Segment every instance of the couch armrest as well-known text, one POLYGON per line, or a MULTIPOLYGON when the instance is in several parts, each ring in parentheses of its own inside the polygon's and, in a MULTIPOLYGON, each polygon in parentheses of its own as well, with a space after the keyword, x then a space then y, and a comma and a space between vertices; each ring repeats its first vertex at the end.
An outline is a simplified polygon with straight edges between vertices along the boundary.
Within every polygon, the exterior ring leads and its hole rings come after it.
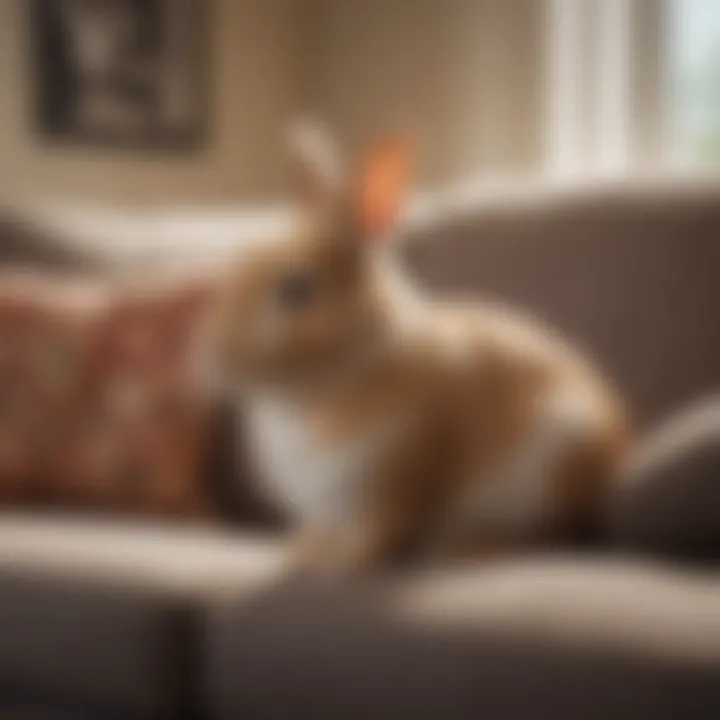
POLYGON ((213 599, 229 591, 240 598, 260 591, 280 571, 282 552, 269 541, 207 530, 174 529, 136 523, 113 524, 75 519, 8 515, 0 518, 0 686, 12 688, 28 697, 56 698, 61 702, 78 703, 139 718, 165 717, 175 709, 194 706, 197 699, 198 659, 205 608, 213 599))
POLYGON ((716 563, 720 562, 720 395, 705 399, 672 416, 651 433, 635 452, 608 508, 606 529, 609 542, 620 549, 716 563))

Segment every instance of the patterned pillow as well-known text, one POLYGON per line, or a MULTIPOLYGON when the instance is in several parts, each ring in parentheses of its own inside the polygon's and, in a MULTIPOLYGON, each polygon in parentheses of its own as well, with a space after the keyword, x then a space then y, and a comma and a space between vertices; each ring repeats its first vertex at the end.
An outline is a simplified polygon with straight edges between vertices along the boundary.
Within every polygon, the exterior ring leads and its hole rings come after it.
POLYGON ((36 492, 38 479, 38 459, 40 425, 43 420, 41 386, 36 382, 28 359, 36 354, 45 323, 45 315, 32 297, 31 288, 25 283, 18 280, 2 279, 0 283, 0 498, 28 498, 36 492))
POLYGON ((166 514, 196 516, 210 513, 210 501, 199 472, 207 432, 206 411, 193 371, 199 328, 212 288, 204 283, 182 283, 154 291, 118 289, 97 284, 18 279, 3 286, 0 299, 0 348, 5 348, 6 360, 0 360, 0 497, 166 514))

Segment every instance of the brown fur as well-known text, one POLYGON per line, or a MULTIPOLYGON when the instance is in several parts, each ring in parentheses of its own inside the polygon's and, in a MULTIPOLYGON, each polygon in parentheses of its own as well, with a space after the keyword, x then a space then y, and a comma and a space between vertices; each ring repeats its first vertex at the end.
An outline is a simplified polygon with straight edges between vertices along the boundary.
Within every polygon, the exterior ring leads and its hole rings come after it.
MULTIPOLYGON (((450 505, 462 495, 471 479, 491 471, 510 455, 533 426, 541 400, 558 389, 582 398, 592 411, 592 423, 557 461, 551 480, 551 501, 541 521, 518 536, 503 537, 482 526, 447 536, 440 552, 489 552, 499 547, 560 536, 584 522, 596 507, 623 452, 627 426, 621 404, 586 361, 539 325, 480 303, 431 304, 415 294, 384 258, 385 248, 375 246, 361 219, 353 215, 351 200, 328 183, 324 201, 320 203, 322 183, 317 177, 307 218, 294 235, 257 248, 231 271, 217 325, 226 369, 241 387, 289 398, 327 443, 338 444, 371 428, 385 418, 401 415, 406 424, 365 484, 366 505, 342 531, 329 538, 320 527, 304 528, 298 554, 301 564, 333 570, 370 568, 408 552, 419 551, 435 534, 450 505), (303 310, 284 311, 273 304, 273 290, 287 273, 308 270, 317 284, 317 297, 303 310), (264 324, 277 325, 275 339, 265 345, 256 339, 264 324)), ((372 181, 372 162, 366 178, 360 178, 359 188, 372 181)))

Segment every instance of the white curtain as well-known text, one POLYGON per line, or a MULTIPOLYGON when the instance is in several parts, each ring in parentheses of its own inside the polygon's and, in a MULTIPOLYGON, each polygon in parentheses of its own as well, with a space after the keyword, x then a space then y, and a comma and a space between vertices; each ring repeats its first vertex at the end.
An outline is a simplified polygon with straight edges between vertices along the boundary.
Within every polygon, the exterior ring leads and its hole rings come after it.
POLYGON ((666 82, 666 44, 665 25, 667 0, 547 0, 547 60, 546 171, 557 176, 622 176, 664 162, 665 129, 664 89, 666 82))

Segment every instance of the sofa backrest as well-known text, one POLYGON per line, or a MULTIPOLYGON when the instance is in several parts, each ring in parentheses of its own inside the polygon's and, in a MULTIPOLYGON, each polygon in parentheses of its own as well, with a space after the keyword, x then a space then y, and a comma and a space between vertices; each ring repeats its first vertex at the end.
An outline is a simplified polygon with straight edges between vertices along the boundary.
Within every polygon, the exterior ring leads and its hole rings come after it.
MULTIPOLYGON (((513 187, 495 194, 452 191, 420 201, 411 209, 403 252, 412 271, 430 290, 485 295, 513 302, 545 318, 587 349, 626 392, 640 420, 653 420, 706 391, 720 388, 720 185, 714 183, 638 183, 564 188, 513 187)), ((15 221, 0 223, 0 264, 23 261, 48 267, 153 269, 222 265, 238 248, 279 231, 292 219, 282 207, 260 209, 222 208, 200 210, 171 208, 145 214, 97 208, 47 206, 39 203, 31 208, 32 233, 15 221)))
POLYGON ((404 247, 407 262, 423 284, 436 291, 482 294, 516 303, 553 323, 590 352, 624 391, 641 421, 653 420, 706 391, 720 388, 720 185, 651 186, 638 184, 560 192, 548 191, 485 204, 471 200, 437 212, 413 228, 404 247))
POLYGON ((74 247, 67 243, 59 242, 52 231, 38 227, 27 213, 17 213, 10 209, 0 206, 0 269, 10 267, 49 271, 55 273, 81 274, 98 271, 104 265, 101 258, 90 253, 79 247, 74 247))

